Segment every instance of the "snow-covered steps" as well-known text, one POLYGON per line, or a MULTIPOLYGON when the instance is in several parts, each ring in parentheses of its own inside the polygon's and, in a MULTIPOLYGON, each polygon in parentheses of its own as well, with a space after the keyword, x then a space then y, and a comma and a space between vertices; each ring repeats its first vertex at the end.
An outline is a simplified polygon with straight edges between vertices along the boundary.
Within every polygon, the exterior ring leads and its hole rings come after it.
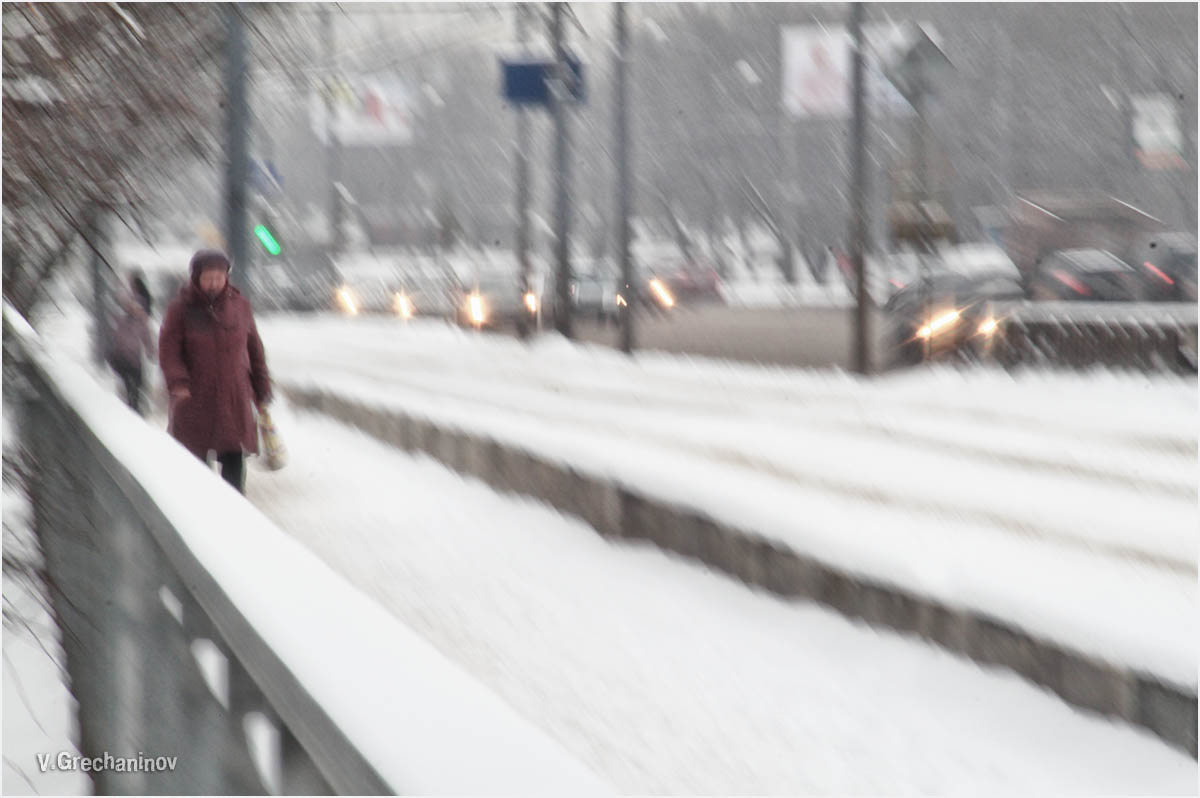
POLYGON ((501 493, 420 453, 410 454, 318 413, 283 411, 276 418, 287 431, 292 462, 283 471, 251 474, 248 498, 280 527, 572 752, 623 794, 930 794, 1172 794, 1194 788, 1197 761, 1146 731, 1078 709, 1002 668, 984 667, 919 640, 850 620, 815 602, 784 600, 642 541, 604 539, 583 522, 529 497, 501 493))
POLYGON ((667 452, 640 463, 641 468, 693 475, 697 486, 725 485, 719 503, 699 501, 694 493, 666 490, 681 483, 642 479, 638 468, 607 468, 578 454, 590 443, 576 433, 572 457, 545 446, 533 419, 496 426, 486 417, 450 419, 360 383, 333 391, 284 379, 285 390, 295 404, 324 412, 405 450, 423 452, 498 489, 536 497, 614 537, 643 538, 781 595, 815 600, 853 618, 914 635, 983 663, 1005 666, 1076 704, 1150 729, 1173 744, 1196 754, 1194 570, 1185 559, 1129 557, 1128 553, 1028 535, 997 535, 985 519, 960 519, 937 531, 924 514, 827 495, 819 486, 805 488, 763 473, 739 477, 720 463, 707 463, 683 451, 667 452), (927 547, 929 559, 903 558, 873 545, 881 531, 927 547), (777 520, 793 511, 813 518, 802 535, 777 520), (846 535, 848 529, 875 530, 876 535, 846 535))

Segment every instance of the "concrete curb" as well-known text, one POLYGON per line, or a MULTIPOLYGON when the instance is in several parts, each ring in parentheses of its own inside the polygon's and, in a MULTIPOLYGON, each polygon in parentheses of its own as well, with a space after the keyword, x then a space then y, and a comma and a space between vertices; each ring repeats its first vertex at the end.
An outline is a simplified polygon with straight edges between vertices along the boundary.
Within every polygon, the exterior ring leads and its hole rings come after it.
POLYGON ((747 531, 726 526, 699 513, 642 494, 624 485, 580 472, 520 448, 395 411, 386 411, 318 390, 280 386, 294 405, 322 412, 407 451, 425 453, 457 471, 478 478, 495 489, 530 496, 580 518, 608 537, 649 540, 661 548, 705 563, 755 586, 789 598, 802 598, 822 603, 847 617, 914 636, 983 664, 1005 667, 1079 707, 1145 727, 1169 743, 1197 757, 1197 697, 1193 690, 1115 665, 1034 636, 1001 620, 980 613, 947 607, 932 600, 840 570, 747 531))

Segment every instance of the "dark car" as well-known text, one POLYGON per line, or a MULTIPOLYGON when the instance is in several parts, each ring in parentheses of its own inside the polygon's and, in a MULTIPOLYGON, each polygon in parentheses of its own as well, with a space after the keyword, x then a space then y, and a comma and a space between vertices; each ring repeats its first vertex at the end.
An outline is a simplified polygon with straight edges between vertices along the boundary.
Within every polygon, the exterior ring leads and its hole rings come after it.
POLYGON ((928 356, 932 358, 965 349, 980 350, 989 345, 999 323, 994 310, 995 305, 1023 300, 1024 294, 1018 273, 1014 268, 965 274, 946 271, 935 271, 926 279, 915 280, 894 293, 884 307, 890 327, 896 358, 900 363, 916 363, 928 356))
POLYGON ((1036 300, 1079 301, 1105 302, 1110 301, 1137 301, 1143 298, 1143 279, 1130 265, 1107 250, 1097 249, 1070 249, 1052 252, 1036 265, 1030 279, 1029 295, 1036 300))
POLYGON ((1125 255, 1125 260, 1141 278, 1143 298, 1152 301, 1179 302, 1195 302, 1197 298, 1197 237, 1184 233, 1156 233, 1144 235, 1135 240, 1125 255))

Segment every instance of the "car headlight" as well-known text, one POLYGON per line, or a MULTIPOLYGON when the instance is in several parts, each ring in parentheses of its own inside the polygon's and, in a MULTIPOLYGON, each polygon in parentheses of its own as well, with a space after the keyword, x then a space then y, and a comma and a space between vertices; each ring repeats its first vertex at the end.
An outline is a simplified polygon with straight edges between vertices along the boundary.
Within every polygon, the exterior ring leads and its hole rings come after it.
POLYGON ((664 307, 670 308, 675 304, 675 300, 666 287, 659 279, 655 278, 650 281, 650 287, 664 307))
POLYGON ((351 315, 357 315, 358 311, 358 305, 357 300, 352 291, 347 287, 343 287, 338 290, 337 297, 338 303, 343 311, 351 315))
POLYGON ((927 324, 919 328, 915 336, 922 339, 929 339, 936 335, 942 331, 952 327, 957 324, 961 317, 961 312, 956 309, 939 315, 934 318, 927 324))
POLYGON ((534 292, 530 291, 524 295, 524 303, 530 314, 536 314, 538 310, 538 297, 534 292))
POLYGON ((481 296, 477 294, 471 294, 468 300, 468 310, 469 316, 473 324, 480 325, 484 323, 486 319, 486 315, 483 300, 481 296))
POLYGON ((406 320, 411 319, 415 314, 415 308, 411 300, 405 295, 401 293, 395 293, 393 299, 393 309, 397 315, 406 320))

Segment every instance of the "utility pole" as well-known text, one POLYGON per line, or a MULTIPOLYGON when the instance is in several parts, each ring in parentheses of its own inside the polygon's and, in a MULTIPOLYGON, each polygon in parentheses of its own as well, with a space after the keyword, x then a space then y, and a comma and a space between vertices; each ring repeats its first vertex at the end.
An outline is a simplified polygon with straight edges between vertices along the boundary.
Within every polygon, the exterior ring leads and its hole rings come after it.
MULTIPOLYGON (((810 236, 805 231, 809 229, 808 221, 805 217, 809 212, 809 196, 812 191, 812 185, 803 186, 800 177, 800 163, 798 141, 798 129, 783 96, 781 84, 780 96, 776 98, 777 107, 776 130, 780 190, 779 194, 782 211, 781 226, 790 245, 799 244, 802 240, 808 242, 802 254, 807 264, 813 247, 810 236)), ((823 258, 826 250, 824 246, 815 246, 823 258)), ((817 264, 818 271, 825 277, 823 265, 817 264)), ((829 146, 837 146, 832 139, 829 146)))
POLYGON ((556 2, 552 4, 550 31, 554 56, 554 76, 550 88, 550 105, 554 126, 555 217, 554 222, 556 261, 556 292, 554 313, 556 330, 568 339, 573 338, 570 301, 570 287, 571 277, 569 235, 570 198, 569 193, 569 134, 567 120, 569 97, 566 59, 562 37, 564 3, 556 2))
POLYGON ((632 153, 629 139, 628 98, 628 40, 625 3, 617 2, 614 8, 616 34, 615 71, 616 140, 617 182, 617 245, 621 277, 621 295, 627 301, 623 312, 619 310, 621 321, 621 351, 631 355, 634 345, 634 321, 632 288, 634 281, 630 252, 630 214, 632 206, 632 185, 630 179, 632 153))
POLYGON ((329 5, 325 4, 320 7, 325 51, 326 70, 325 105, 325 151, 330 193, 329 202, 329 213, 331 230, 330 243, 330 267, 343 248, 343 206, 341 192, 341 143, 337 133, 335 114, 336 109, 334 91, 338 79, 336 41, 335 31, 329 5))
MULTIPOLYGON (((526 150, 529 140, 529 117, 523 105, 518 104, 515 149, 517 194, 517 214, 516 251, 519 270, 519 283, 522 296, 527 296, 532 289, 531 282, 529 251, 529 207, 530 203, 529 164, 526 150)), ((522 4, 515 8, 517 37, 524 52, 527 44, 526 20, 528 13, 528 6, 522 4)), ((529 336, 529 323, 522 314, 518 332, 523 339, 529 336)), ((540 306, 534 316, 540 314, 540 306)))
POLYGON ((852 161, 850 255, 857 279, 855 371, 866 376, 871 372, 869 353, 868 324, 869 300, 867 286, 864 251, 867 230, 866 203, 867 182, 866 177, 866 113, 863 22, 864 4, 856 1, 851 8, 850 27, 853 51, 852 81, 853 86, 852 161))
POLYGON ((243 6, 237 2, 224 5, 228 28, 228 46, 226 64, 226 143, 228 158, 226 177, 225 237, 230 261, 240 270, 239 287, 253 300, 249 276, 250 267, 247 235, 248 111, 247 95, 245 26, 242 18, 243 6))
MULTIPOLYGON (((919 217, 923 223, 925 217, 924 205, 930 200, 928 178, 926 167, 925 132, 925 93, 922 70, 918 65, 917 72, 917 92, 913 100, 914 114, 914 172, 916 187, 916 205, 919 217)), ((919 263, 920 277, 921 314, 925 324, 929 324, 931 320, 931 303, 930 242, 926 232, 921 232, 917 244, 917 255, 919 263)), ((932 353, 932 335, 928 335, 923 338, 923 361, 928 361, 932 353)))

